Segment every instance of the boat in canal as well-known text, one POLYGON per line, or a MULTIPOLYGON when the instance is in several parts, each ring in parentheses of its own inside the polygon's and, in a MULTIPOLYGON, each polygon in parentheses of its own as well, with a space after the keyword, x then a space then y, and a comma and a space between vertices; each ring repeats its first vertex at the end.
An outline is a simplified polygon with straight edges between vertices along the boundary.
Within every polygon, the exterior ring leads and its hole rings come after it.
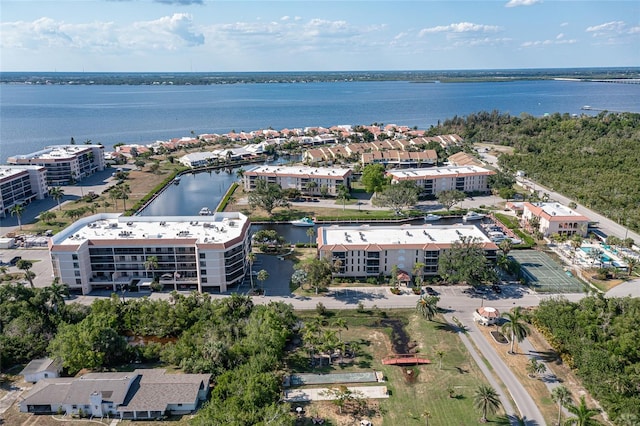
POLYGON ((309 227, 314 226, 314 222, 312 218, 307 217, 303 217, 303 218, 289 222, 294 226, 303 227, 309 227))
POLYGON ((482 219, 487 216, 485 215, 487 214, 478 213, 474 211, 470 211, 464 215, 463 216, 463 220, 464 222, 478 220, 482 219))
POLYGON ((424 221, 427 222, 437 221, 441 219, 441 216, 433 214, 428 214, 424 216, 424 221))

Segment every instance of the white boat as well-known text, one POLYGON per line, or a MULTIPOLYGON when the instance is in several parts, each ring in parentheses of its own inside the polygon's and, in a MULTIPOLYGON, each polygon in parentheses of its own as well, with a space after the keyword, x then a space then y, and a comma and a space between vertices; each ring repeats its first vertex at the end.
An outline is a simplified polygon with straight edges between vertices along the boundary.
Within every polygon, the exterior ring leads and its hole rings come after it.
POLYGON ((204 207, 200 209, 199 215, 204 216, 209 216, 213 214, 213 213, 208 207, 204 207))
POLYGON ((305 227, 310 227, 315 225, 313 219, 307 217, 303 217, 303 218, 289 222, 294 226, 305 227))
POLYGON ((478 213, 474 211, 470 211, 464 215, 463 216, 463 221, 469 221, 478 220, 483 218, 486 217, 486 214, 478 213))
POLYGON ((433 221, 437 221, 441 219, 441 216, 433 214, 426 214, 428 215, 424 216, 424 221, 426 222, 433 221))
POLYGON ((181 180, 180 176, 176 176, 173 181, 173 183, 177 185, 178 184, 180 183, 180 178, 181 180))

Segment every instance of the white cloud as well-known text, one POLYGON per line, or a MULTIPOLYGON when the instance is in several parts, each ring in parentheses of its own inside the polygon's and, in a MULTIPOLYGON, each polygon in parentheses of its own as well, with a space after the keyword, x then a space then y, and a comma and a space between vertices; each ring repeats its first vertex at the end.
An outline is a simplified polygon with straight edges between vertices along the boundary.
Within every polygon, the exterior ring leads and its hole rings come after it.
POLYGON ((282 21, 287 21, 291 19, 289 16, 283 16, 279 19, 282 21))
POLYGON ((565 39, 561 38, 559 39, 557 38, 553 40, 548 39, 546 40, 533 41, 529 41, 521 43, 520 47, 525 48, 538 47, 543 46, 564 45, 569 44, 573 44, 577 43, 577 39, 565 39))
POLYGON ((542 0, 510 0, 509 2, 505 4, 505 8, 506 7, 530 6, 542 2, 542 0))
POLYGON ((599 25, 587 27, 585 31, 593 33, 593 37, 605 36, 609 36, 615 34, 621 34, 626 32, 627 24, 623 21, 613 21, 605 23, 599 25))
POLYGON ((459 23, 453 23, 448 25, 432 27, 423 29, 419 32, 419 36, 423 37, 422 36, 433 33, 457 33, 480 32, 486 33, 487 32, 496 32, 500 31, 500 27, 496 26, 488 25, 478 24, 467 22, 461 22, 459 23))
POLYGON ((184 13, 177 13, 152 21, 138 22, 134 24, 134 28, 140 32, 134 35, 137 44, 146 45, 151 45, 155 48, 174 50, 184 46, 195 46, 204 44, 205 39, 203 34, 193 30, 193 20, 191 15, 184 13))
POLYGON ((559 33, 556 37, 557 40, 563 39, 564 38, 564 34, 563 33, 559 33))

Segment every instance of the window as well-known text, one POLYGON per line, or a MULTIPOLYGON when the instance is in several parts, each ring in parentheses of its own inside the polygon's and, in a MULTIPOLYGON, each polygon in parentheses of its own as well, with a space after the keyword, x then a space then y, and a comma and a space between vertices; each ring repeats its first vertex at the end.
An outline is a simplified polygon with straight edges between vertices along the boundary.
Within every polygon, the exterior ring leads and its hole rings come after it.
POLYGON ((80 271, 76 271, 78 270, 74 271, 74 276, 78 277, 82 276, 80 274, 80 271))
POLYGON ((81 279, 76 279, 76 283, 77 285, 81 285, 82 284, 81 279))
POLYGON ((77 268, 75 269, 79 268, 79 264, 78 262, 74 262, 73 264, 73 268, 77 268))
POLYGON ((72 259, 74 260, 78 260, 78 255, 76 254, 72 254, 72 259))
POLYGON ((204 259, 206 258, 206 254, 201 252, 200 254, 199 252, 199 259, 204 259))
POLYGON ((202 283, 204 284, 208 282, 208 281, 207 277, 202 277, 201 280, 202 283))

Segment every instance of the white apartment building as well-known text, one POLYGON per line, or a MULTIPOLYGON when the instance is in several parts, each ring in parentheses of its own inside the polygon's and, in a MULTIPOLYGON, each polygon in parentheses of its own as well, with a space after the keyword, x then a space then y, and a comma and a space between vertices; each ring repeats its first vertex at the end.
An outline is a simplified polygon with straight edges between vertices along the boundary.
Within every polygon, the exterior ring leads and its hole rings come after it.
POLYGON ((241 282, 249 269, 247 256, 251 248, 249 219, 240 213, 216 213, 212 216, 176 217, 127 217, 104 213, 80 219, 50 239, 49 246, 54 275, 62 282, 69 285, 70 290, 87 294, 96 289, 120 290, 125 286, 148 286, 155 278, 166 287, 178 290, 196 290, 202 292, 225 292, 230 287, 241 282), (157 266, 151 270, 147 265, 150 257, 156 258, 157 266))
POLYGON ((350 189, 352 170, 344 168, 311 167, 303 165, 299 166, 261 166, 250 171, 245 172, 243 179, 245 192, 255 189, 256 183, 258 179, 263 179, 270 183, 278 184, 283 189, 296 189, 308 195, 321 195, 324 187, 329 195, 334 196, 338 196, 338 186, 343 185, 350 189))
POLYGON ((543 235, 548 236, 555 234, 570 236, 577 234, 586 238, 590 219, 565 206, 555 202, 541 203, 522 202, 523 212, 522 219, 529 223, 536 216, 539 220, 539 230, 543 235))
POLYGON ((47 183, 51 186, 67 185, 91 175, 96 172, 104 170, 105 166, 104 149, 103 145, 59 145, 46 147, 45 149, 28 154, 9 157, 7 163, 14 165, 36 165, 45 167, 47 170, 47 183))
POLYGON ((46 169, 41 166, 12 166, 2 165, 0 168, 0 217, 6 217, 12 207, 18 204, 24 205, 29 203, 35 199, 44 199, 48 194, 48 189, 46 183, 46 169))
POLYGON ((488 260, 496 261, 498 247, 476 225, 451 225, 441 226, 426 224, 424 225, 354 226, 341 226, 319 227, 317 236, 318 250, 320 259, 341 260, 341 267, 336 276, 363 278, 390 274, 393 265, 410 274, 415 264, 421 262, 425 264, 424 275, 438 275, 438 259, 441 253, 463 238, 470 238, 478 243, 484 249, 488 260))
POLYGON ((392 170, 387 172, 387 175, 391 176, 392 183, 397 183, 403 181, 414 181, 422 190, 424 194, 436 195, 440 192, 448 190, 458 190, 466 193, 483 192, 489 192, 488 181, 488 177, 495 174, 494 171, 471 165, 465 166, 453 166, 437 167, 414 169, 392 170))

